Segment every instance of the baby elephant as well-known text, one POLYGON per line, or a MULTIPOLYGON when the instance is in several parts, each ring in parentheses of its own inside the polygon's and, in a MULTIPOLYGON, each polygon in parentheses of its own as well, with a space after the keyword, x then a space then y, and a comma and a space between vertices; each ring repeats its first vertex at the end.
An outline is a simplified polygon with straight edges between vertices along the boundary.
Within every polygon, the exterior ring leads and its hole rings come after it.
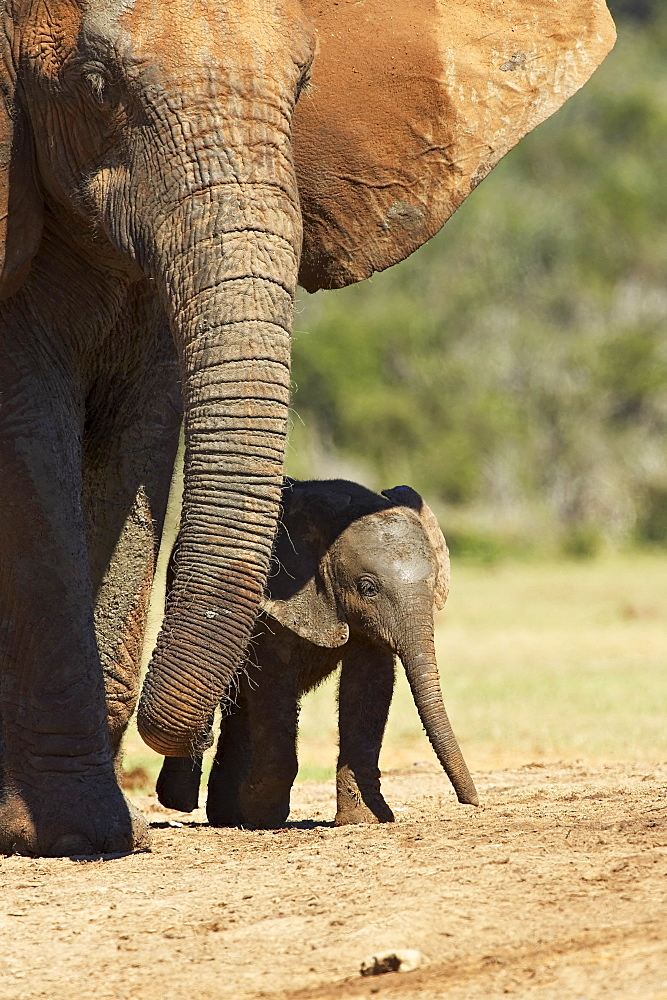
MULTIPOLYGON (((211 825, 274 829, 286 821, 290 808, 290 791, 297 773, 297 724, 300 698, 342 664, 339 688, 339 744, 336 824, 391 822, 394 818, 381 793, 378 760, 393 689, 395 656, 401 658, 425 731, 461 802, 478 805, 477 793, 449 723, 440 689, 434 644, 433 613, 445 604, 449 585, 449 552, 433 513, 414 490, 403 485, 378 494, 344 480, 300 482, 287 479, 284 486, 282 517, 274 548, 273 565, 237 700, 224 719, 208 786, 207 816, 211 825)), ((166 757, 157 784, 158 798, 167 806, 190 812, 197 804, 201 761, 166 757)))

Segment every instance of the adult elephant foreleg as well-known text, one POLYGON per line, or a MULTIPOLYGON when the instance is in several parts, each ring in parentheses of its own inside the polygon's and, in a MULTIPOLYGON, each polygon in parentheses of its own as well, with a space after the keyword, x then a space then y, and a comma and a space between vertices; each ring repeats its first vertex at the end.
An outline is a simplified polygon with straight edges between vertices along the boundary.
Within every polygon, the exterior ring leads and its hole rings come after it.
MULTIPOLYGON (((153 337, 135 343, 134 349, 116 363, 123 368, 106 371, 88 400, 88 415, 84 445, 84 484, 83 497, 94 598, 97 643, 104 673, 110 737, 118 771, 120 764, 119 744, 137 702, 144 629, 165 514, 181 419, 181 405, 174 345, 161 315, 145 317, 156 332, 153 337)), ((114 336, 121 342, 132 343, 133 326, 147 309, 145 294, 133 295, 114 336)))
POLYGON ((69 374, 65 352, 54 360, 54 349, 40 348, 40 337, 36 329, 30 337, 5 338, 0 363, 1 394, 0 409, 0 503, 3 525, 2 560, 0 564, 0 663, 2 667, 1 710, 4 745, 2 800, 0 804, 0 852, 54 855, 125 851, 142 843, 146 829, 139 817, 133 817, 115 781, 101 670, 90 609, 92 592, 81 497, 82 488, 80 444, 84 409, 75 377, 69 374))

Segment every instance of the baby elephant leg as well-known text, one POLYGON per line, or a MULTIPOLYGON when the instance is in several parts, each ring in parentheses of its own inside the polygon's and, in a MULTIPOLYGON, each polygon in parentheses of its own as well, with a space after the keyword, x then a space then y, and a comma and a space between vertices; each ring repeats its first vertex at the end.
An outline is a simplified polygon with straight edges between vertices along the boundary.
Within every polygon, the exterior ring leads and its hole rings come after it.
POLYGON ((240 790, 240 804, 246 825, 255 828, 276 829, 287 821, 290 810, 290 793, 298 771, 297 742, 299 695, 295 678, 280 673, 263 683, 261 678, 249 701, 248 719, 251 742, 251 764, 248 775, 240 790))
POLYGON ((290 807, 290 793, 298 768, 296 750, 298 695, 296 680, 280 660, 275 667, 264 657, 260 672, 244 680, 237 710, 226 720, 224 740, 219 745, 209 781, 207 812, 210 824, 218 826, 236 825, 257 829, 270 829, 282 826, 288 818, 290 807))
POLYGON ((394 658, 390 650, 359 642, 349 642, 343 657, 339 691, 339 723, 340 745, 337 769, 337 802, 336 825, 393 822, 394 815, 381 794, 378 760, 392 696, 394 680, 394 658))
POLYGON ((215 756, 208 781, 207 816, 210 825, 217 827, 245 826, 239 803, 239 794, 240 788, 248 773, 250 758, 250 751, 247 720, 247 708, 243 694, 239 692, 236 704, 224 706, 223 710, 228 713, 223 717, 215 756))
POLYGON ((165 807, 185 812, 191 812, 198 807, 199 791, 202 768, 202 762, 201 757, 196 758, 186 757, 166 757, 163 761, 162 767, 156 783, 156 791, 159 802, 165 807))
POLYGON ((202 770, 202 752, 213 743, 212 733, 213 717, 210 718, 208 739, 203 744, 198 752, 188 757, 165 757, 156 784, 156 793, 159 801, 164 807, 184 812, 191 812, 198 807, 200 786, 202 770))

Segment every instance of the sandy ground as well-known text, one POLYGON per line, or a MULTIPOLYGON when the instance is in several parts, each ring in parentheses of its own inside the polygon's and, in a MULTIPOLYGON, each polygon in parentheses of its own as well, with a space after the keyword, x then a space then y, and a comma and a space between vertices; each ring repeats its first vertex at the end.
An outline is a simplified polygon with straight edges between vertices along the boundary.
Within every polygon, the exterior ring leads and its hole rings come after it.
POLYGON ((667 999, 667 765, 633 766, 534 765, 476 775, 482 808, 459 807, 438 767, 428 764, 386 774, 382 786, 398 817, 394 826, 333 828, 333 783, 305 783, 295 786, 291 824, 279 832, 215 831, 203 824, 203 816, 166 813, 152 797, 139 800, 153 824, 153 852, 117 858, 90 860, 9 858, 0 860, 0 999, 5 1000, 163 1000, 195 996, 201 1000, 383 997, 464 1000, 510 996, 553 1000, 601 998, 667 999), (398 948, 418 948, 425 960, 417 971, 362 978, 358 970, 366 955, 398 948))

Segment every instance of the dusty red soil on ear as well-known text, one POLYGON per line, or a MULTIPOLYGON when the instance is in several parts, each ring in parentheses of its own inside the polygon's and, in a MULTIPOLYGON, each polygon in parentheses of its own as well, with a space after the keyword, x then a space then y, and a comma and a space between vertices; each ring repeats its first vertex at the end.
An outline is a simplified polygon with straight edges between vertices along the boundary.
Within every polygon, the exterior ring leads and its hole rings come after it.
POLYGON ((293 794, 293 824, 279 832, 215 831, 202 824, 204 816, 166 813, 153 798, 137 800, 153 823, 153 852, 106 860, 34 860, 17 857, 0 860, 0 999, 5 1000, 168 1000, 178 997, 218 1000, 339 998, 349 1000, 369 997, 472 1000, 502 997, 666 1000, 667 996, 667 765, 589 767, 565 764, 537 766, 474 775, 483 805, 479 810, 458 806, 444 776, 431 764, 387 774, 382 787, 398 818, 393 826, 332 828, 335 809, 333 782, 297 784, 293 794), (363 958, 394 948, 417 948, 425 955, 419 970, 363 979, 358 972, 363 958))

